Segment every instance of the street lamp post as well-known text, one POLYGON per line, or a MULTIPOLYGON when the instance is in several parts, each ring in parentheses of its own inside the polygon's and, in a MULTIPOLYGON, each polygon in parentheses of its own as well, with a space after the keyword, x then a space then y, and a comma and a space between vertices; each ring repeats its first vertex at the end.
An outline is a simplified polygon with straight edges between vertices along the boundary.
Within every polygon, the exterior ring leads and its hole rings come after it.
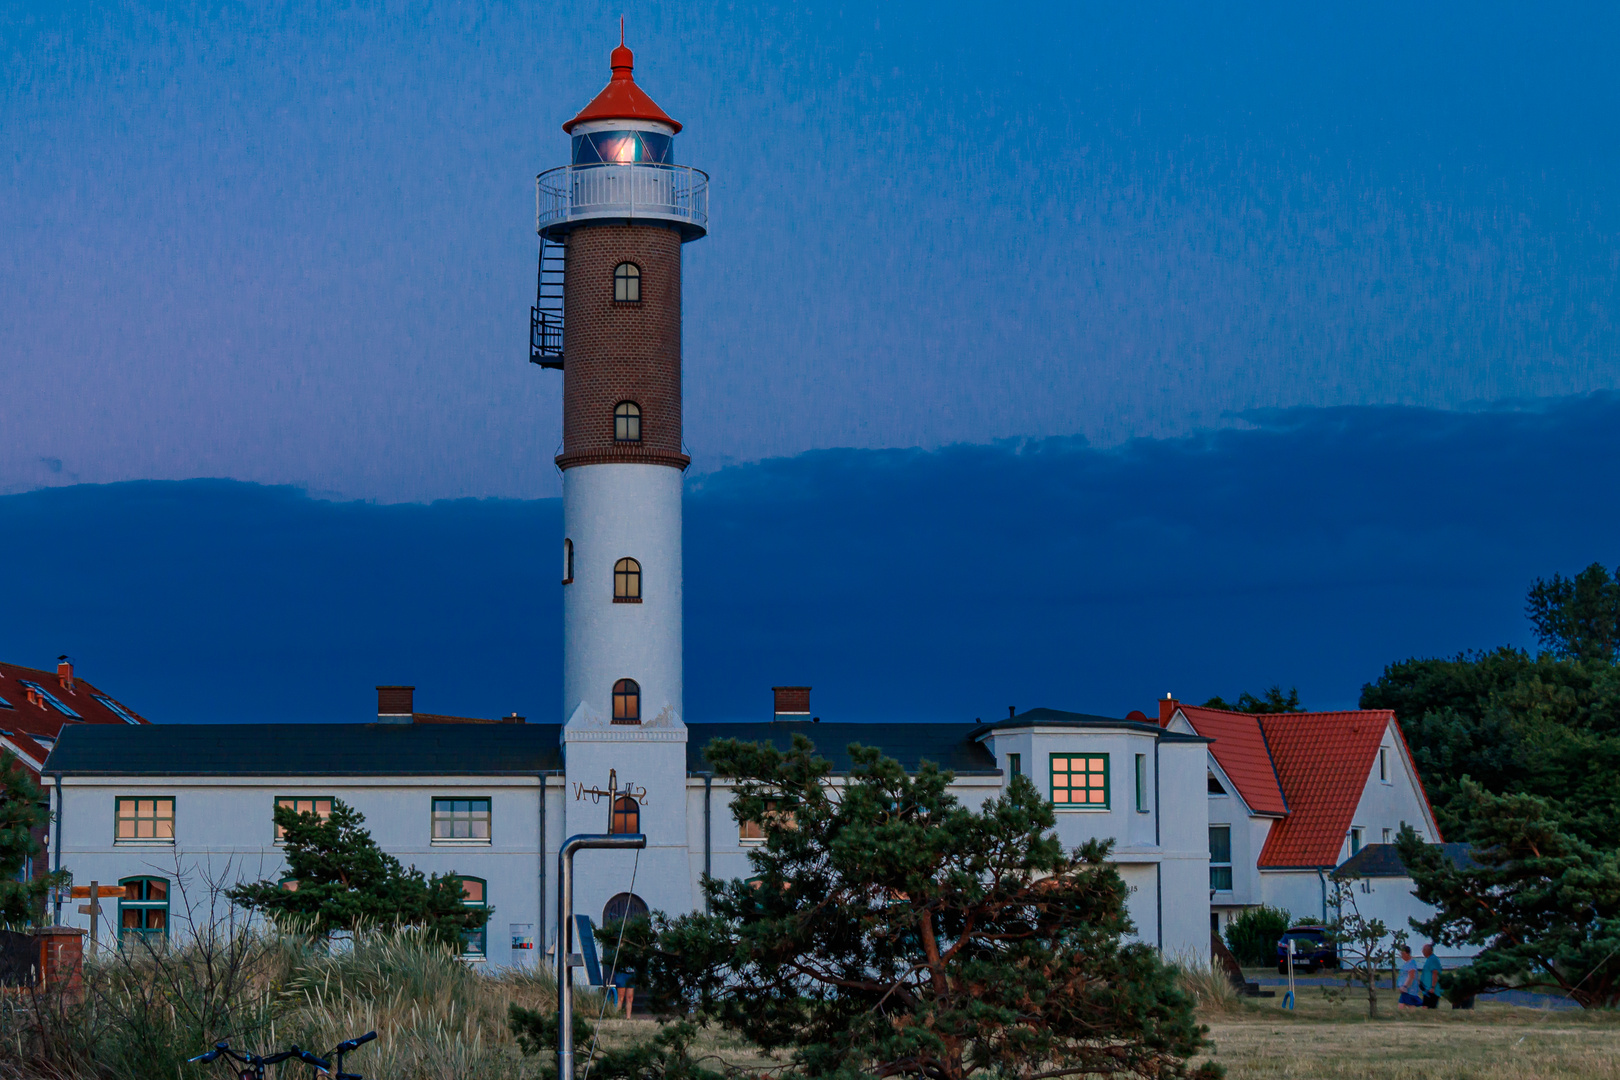
POLYGON ((573 856, 579 849, 645 849, 647 840, 643 833, 628 834, 578 834, 568 838, 559 849, 557 959, 558 1008, 559 1029, 558 1068, 559 1080, 574 1080, 574 1056, 572 1042, 572 968, 583 965, 583 956, 576 958, 573 948, 573 856))

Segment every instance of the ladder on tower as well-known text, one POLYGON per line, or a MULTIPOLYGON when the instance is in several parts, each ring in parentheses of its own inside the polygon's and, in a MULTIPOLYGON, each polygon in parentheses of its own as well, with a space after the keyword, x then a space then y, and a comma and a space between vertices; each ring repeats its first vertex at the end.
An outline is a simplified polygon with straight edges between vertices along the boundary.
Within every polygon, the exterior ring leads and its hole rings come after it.
POLYGON ((564 245, 542 236, 540 243, 537 274, 537 291, 535 304, 531 309, 531 347, 530 362, 545 368, 561 370, 563 366, 563 325, 564 245))

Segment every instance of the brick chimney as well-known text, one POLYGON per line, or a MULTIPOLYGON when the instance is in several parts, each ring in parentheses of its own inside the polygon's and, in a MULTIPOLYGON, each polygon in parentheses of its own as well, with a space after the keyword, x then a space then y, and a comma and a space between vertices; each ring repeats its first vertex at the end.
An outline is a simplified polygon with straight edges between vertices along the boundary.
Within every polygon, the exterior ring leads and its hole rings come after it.
POLYGON ((62 654, 58 659, 57 673, 61 688, 70 693, 74 693, 74 671, 72 658, 62 654))
POLYGON ((1159 723, 1161 727, 1167 725, 1180 704, 1169 692, 1158 702, 1159 710, 1159 723))
POLYGON ((412 723, 414 710, 414 686, 377 686, 378 704, 378 723, 412 723))
POLYGON ((810 709, 809 698, 811 687, 805 686, 781 686, 772 688, 775 701, 774 711, 777 718, 795 719, 809 715, 810 709))

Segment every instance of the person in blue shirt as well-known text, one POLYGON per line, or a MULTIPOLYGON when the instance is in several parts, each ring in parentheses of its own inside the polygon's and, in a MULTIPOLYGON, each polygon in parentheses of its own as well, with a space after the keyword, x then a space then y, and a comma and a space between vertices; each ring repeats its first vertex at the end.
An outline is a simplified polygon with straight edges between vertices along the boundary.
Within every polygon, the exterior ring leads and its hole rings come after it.
POLYGON ((1421 972, 1420 985, 1422 996, 1422 1003, 1425 1008, 1437 1008, 1439 1003, 1441 963, 1435 954, 1432 943, 1425 943, 1422 948, 1424 959, 1421 972))

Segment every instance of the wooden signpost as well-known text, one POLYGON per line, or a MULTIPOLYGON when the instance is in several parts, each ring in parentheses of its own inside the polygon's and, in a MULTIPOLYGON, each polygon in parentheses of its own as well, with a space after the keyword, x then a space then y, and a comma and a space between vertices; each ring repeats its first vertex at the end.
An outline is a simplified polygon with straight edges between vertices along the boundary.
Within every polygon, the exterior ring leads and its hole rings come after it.
POLYGON ((99 920, 102 914, 100 899, 123 896, 125 892, 124 886, 103 886, 94 881, 88 886, 72 886, 70 892, 70 897, 74 899, 89 899, 89 903, 78 905, 78 913, 90 915, 89 940, 91 953, 95 954, 98 947, 99 920))

